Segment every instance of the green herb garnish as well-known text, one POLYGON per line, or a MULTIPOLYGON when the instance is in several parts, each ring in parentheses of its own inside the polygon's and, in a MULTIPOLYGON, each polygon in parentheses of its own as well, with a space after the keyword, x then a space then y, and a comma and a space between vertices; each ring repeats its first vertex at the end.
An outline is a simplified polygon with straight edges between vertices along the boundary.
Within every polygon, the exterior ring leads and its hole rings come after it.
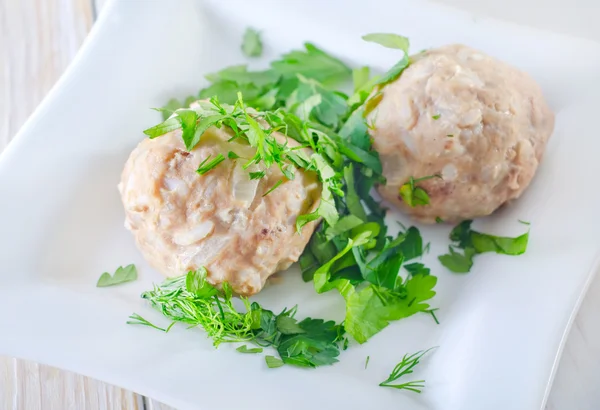
POLYGON ((310 43, 305 43, 305 50, 301 51, 293 51, 284 55, 281 59, 276 61, 271 64, 274 70, 283 75, 294 77, 299 74, 307 78, 313 79, 329 87, 333 85, 342 83, 352 77, 352 70, 344 63, 340 60, 332 56, 310 43))
MULTIPOLYGON (((363 343, 387 326, 390 321, 398 320, 429 309, 429 304, 424 303, 435 295, 433 288, 437 281, 436 277, 429 275, 429 270, 422 264, 418 265, 418 270, 413 269, 411 275, 405 279, 399 278, 399 270, 404 262, 421 256, 423 252, 422 239, 418 230, 413 227, 393 239, 384 235, 383 245, 377 250, 377 237, 381 234, 380 223, 364 223, 344 232, 340 236, 348 238, 343 243, 338 236, 332 240, 340 244, 340 250, 332 256, 329 250, 322 265, 312 273, 316 291, 322 293, 336 288, 346 301, 345 329, 358 343, 363 343), (357 274, 349 277, 340 274, 352 270, 357 274), (364 282, 367 286, 359 289, 355 286, 364 282)), ((314 246, 310 246, 309 251, 317 259, 314 246)), ((311 239, 311 243, 321 237, 317 234, 311 239)), ((408 263, 408 270, 417 265, 408 263)), ((334 226, 334 232, 343 230, 334 226)), ((339 222, 346 225, 346 219, 339 222)))
POLYGON ((257 353, 261 353, 263 352, 263 348, 259 347, 252 348, 248 348, 247 345, 241 345, 235 350, 241 353, 247 353, 252 354, 257 353))
MULTIPOLYGON (((242 99, 242 95, 238 93, 238 100, 234 106, 222 104, 215 97, 209 102, 202 102, 193 110, 177 110, 174 117, 144 132, 155 137, 166 128, 172 130, 172 121, 178 122, 183 130, 182 136, 188 150, 192 150, 200 141, 203 134, 211 126, 221 127, 226 124, 234 133, 232 140, 243 140, 256 150, 256 154, 244 164, 244 169, 257 164, 266 170, 275 164, 289 180, 294 179, 294 169, 297 167, 316 172, 322 184, 321 200, 318 209, 312 213, 298 217, 296 225, 299 230, 308 222, 322 218, 333 225, 339 217, 335 204, 334 195, 341 196, 341 176, 332 169, 332 162, 342 162, 342 155, 339 151, 339 138, 336 134, 329 135, 316 126, 301 120, 294 115, 282 110, 249 113, 242 99), (291 148, 285 144, 280 144, 272 134, 277 131, 283 133, 316 151, 310 158, 306 156, 300 151, 291 148)), ((207 158, 201 165, 198 172, 202 174, 213 169, 226 158, 221 154, 209 162, 207 158)), ((266 172, 250 172, 250 178, 255 179, 266 176, 266 172)), ((362 161, 372 161, 372 157, 356 155, 362 161)), ((284 181, 278 181, 265 195, 280 185, 284 181)), ((351 150, 350 144, 344 144, 351 150)))
MULTIPOLYGON (((397 78, 409 63, 407 39, 398 35, 376 34, 364 36, 366 40, 404 51, 404 58, 381 77, 371 77, 369 67, 351 70, 346 64, 311 44, 305 44, 305 50, 294 50, 273 63, 269 70, 250 72, 246 66, 234 66, 206 76, 212 85, 200 91, 200 98, 210 98, 210 103, 199 101, 199 107, 192 110, 176 108, 164 123, 146 131, 149 136, 156 137, 164 130, 181 129, 187 149, 192 149, 201 141, 203 132, 210 126, 230 128, 233 132, 231 143, 248 144, 256 149, 256 155, 243 161, 251 179, 264 178, 270 166, 277 166, 287 179, 293 179, 296 168, 316 173, 322 186, 320 202, 316 211, 298 217, 295 224, 298 230, 311 221, 323 220, 299 260, 304 281, 314 280, 315 290, 320 293, 336 289, 346 302, 345 329, 361 344, 387 326, 389 322, 430 310, 428 302, 435 294, 433 290, 437 280, 423 264, 413 259, 421 257, 426 248, 418 230, 412 226, 394 237, 388 235, 384 220, 385 210, 370 193, 376 184, 385 182, 378 154, 372 148, 366 118, 384 96, 377 89, 397 78), (280 132, 314 151, 309 156, 275 140, 272 132, 280 132), (354 81, 354 94, 349 97, 331 87, 350 80, 354 81)), ((339 326, 332 322, 320 322, 310 319, 300 322, 270 313, 268 323, 277 322, 256 338, 273 341, 284 363, 312 366, 333 362, 339 353, 336 343, 342 340, 339 326), (330 347, 315 355, 323 345, 330 347), (321 326, 319 333, 323 339, 313 334, 321 326)), ((424 189, 413 185, 429 177, 412 180, 412 202, 418 204, 429 199, 424 189)), ((239 160, 234 148, 227 156, 231 159, 239 160)), ((285 180, 280 180, 267 194, 285 180)), ((253 341, 251 335, 243 341, 253 341)))
POLYGON ((450 270, 457 273, 464 273, 469 272, 473 264, 473 257, 477 254, 488 252, 493 252, 506 255, 518 255, 522 254, 526 251, 529 237, 529 232, 513 238, 509 237, 501 237, 478 232, 471 229, 472 220, 467 220, 454 227, 450 234, 450 238, 455 244, 449 246, 449 253, 438 257, 441 263, 450 270), (462 249, 463 253, 460 252, 456 249, 462 249))
POLYGON ((441 175, 437 174, 434 175, 427 176, 420 178, 416 178, 410 177, 409 181, 401 186, 399 193, 400 197, 405 203, 411 207, 426 205, 430 203, 430 198, 426 190, 414 184, 430 179, 435 178, 441 178, 441 175))
POLYGON ((249 57, 259 57, 262 53, 263 47, 259 32, 251 28, 247 28, 244 34, 241 48, 244 54, 249 57))
POLYGON ((119 266, 112 277, 107 271, 103 273, 98 280, 96 286, 99 287, 105 287, 112 286, 136 280, 137 278, 137 268, 133 263, 124 267, 119 266))
POLYGON ((225 157, 221 154, 218 154, 215 158, 209 161, 210 158, 210 154, 206 159, 202 161, 197 170, 197 174, 203 175, 215 168, 217 165, 224 161, 225 161, 225 157))
POLYGON ((264 197, 268 195, 281 185, 283 182, 283 180, 278 180, 269 190, 262 195, 264 197))
POLYGON ((439 308, 433 308, 435 309, 430 309, 426 311, 425 312, 430 314, 434 320, 436 324, 438 324, 439 326, 440 323, 436 315, 435 316, 435 311, 439 310, 439 308))
POLYGON ((275 368, 282 367, 285 363, 280 359, 273 356, 266 356, 265 359, 268 368, 275 368))
POLYGON ((437 120, 442 116, 439 114, 435 114, 437 115, 434 115, 433 114, 432 119, 437 120))
POLYGON ((409 38, 400 35, 389 33, 372 33, 362 36, 363 40, 376 43, 388 48, 397 49, 404 51, 407 55, 410 45, 409 38))
POLYGON ((397 63, 377 81, 376 85, 383 86, 397 79, 401 74, 410 64, 409 51, 409 42, 408 38, 399 35, 386 33, 374 33, 363 36, 364 40, 377 43, 388 48, 399 49, 404 52, 403 58, 397 63))
POLYGON ((416 393, 421 393, 422 389, 424 386, 425 380, 421 380, 411 381, 399 384, 391 384, 406 375, 413 373, 413 369, 420 363, 421 358, 435 347, 422 351, 411 354, 405 354, 401 362, 396 365, 387 379, 379 384, 379 386, 412 391, 416 393))
POLYGON ((367 356, 366 358, 365 365, 365 369, 366 369, 369 363, 370 357, 371 356, 367 356))
MULTIPOLYGON (((244 308, 241 312, 234 307, 231 287, 226 283, 222 283, 222 290, 217 289, 207 282, 207 270, 203 268, 182 276, 166 280, 160 285, 155 285, 153 290, 142 293, 142 297, 150 302, 152 306, 172 321, 185 323, 191 327, 198 326, 203 328, 216 346, 222 343, 233 342, 243 342, 255 344, 258 348, 239 347, 238 351, 245 353, 260 353, 259 348, 271 346, 279 352, 281 363, 304 367, 313 367, 335 363, 340 352, 340 344, 343 340, 344 328, 331 321, 307 318, 299 322, 295 319, 296 308, 285 309, 277 315, 271 311, 263 308, 256 302, 251 303, 244 297, 240 298, 244 308)), ((165 330, 134 313, 128 323, 148 326, 161 330, 165 330)))

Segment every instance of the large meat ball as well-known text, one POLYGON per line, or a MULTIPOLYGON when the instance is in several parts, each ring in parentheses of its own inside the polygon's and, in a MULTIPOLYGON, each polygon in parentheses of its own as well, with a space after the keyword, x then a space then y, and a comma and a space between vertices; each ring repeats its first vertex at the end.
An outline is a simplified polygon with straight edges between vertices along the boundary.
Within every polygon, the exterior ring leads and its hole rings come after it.
POLYGON ((544 99, 540 88, 528 74, 464 45, 450 45, 421 53, 411 58, 411 64, 398 79, 383 88, 380 102, 368 116, 374 148, 380 153, 387 184, 378 187, 382 197, 394 204, 414 218, 423 222, 434 222, 438 217, 446 221, 455 221, 488 215, 505 203, 520 196, 532 180, 554 127, 554 116, 544 99), (442 178, 434 178, 415 184, 427 191, 431 204, 411 207, 399 196, 400 187, 410 180, 437 174, 442 178))
MULTIPOLYGON (((204 175, 199 175, 196 171, 203 160, 233 151, 243 158, 252 158, 256 151, 246 144, 227 142, 234 133, 226 127, 219 129, 211 127, 205 133, 200 144, 190 152, 186 152, 179 129, 155 139, 144 139, 132 152, 125 166, 119 188, 126 214, 126 227, 133 233, 138 247, 146 259, 158 270, 168 276, 180 275, 203 266, 208 270, 208 281, 215 286, 228 281, 236 294, 251 295, 260 291, 270 275, 287 268, 300 257, 318 221, 305 225, 300 235, 295 228, 297 215, 311 212, 319 205, 320 185, 314 173, 297 170, 295 179, 287 180, 268 195, 264 196, 283 176, 277 166, 270 167, 265 178, 250 180, 248 170, 242 168, 247 159, 226 160, 204 175)), ((283 143, 287 138, 280 133, 275 137, 283 143)), ((287 145, 298 146, 296 142, 290 139, 287 145)))

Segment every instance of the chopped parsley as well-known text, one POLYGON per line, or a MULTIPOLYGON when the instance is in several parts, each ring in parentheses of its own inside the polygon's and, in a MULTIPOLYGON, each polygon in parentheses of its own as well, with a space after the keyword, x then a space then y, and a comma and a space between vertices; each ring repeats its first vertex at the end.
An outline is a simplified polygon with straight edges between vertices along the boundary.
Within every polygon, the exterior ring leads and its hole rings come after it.
POLYGON ((281 185, 283 182, 283 180, 278 180, 269 190, 262 195, 264 197, 268 195, 281 185))
POLYGON ((247 345, 241 345, 235 350, 241 353, 248 353, 252 354, 257 353, 261 353, 263 352, 263 348, 260 347, 250 348, 249 349, 247 345))
MULTIPOLYGON (((270 111, 252 111, 252 116, 246 106, 240 93, 235 105, 221 104, 216 97, 207 102, 201 101, 195 109, 184 109, 175 111, 172 117, 160 124, 145 131, 151 137, 158 137, 165 129, 172 130, 174 121, 183 129, 182 137, 188 150, 192 150, 200 143, 202 136, 210 126, 218 127, 227 126, 233 131, 232 143, 240 139, 256 149, 256 154, 243 165, 246 169, 252 165, 259 165, 266 170, 275 164, 289 181, 294 179, 296 167, 317 173, 322 184, 321 200, 317 210, 309 214, 298 216, 296 224, 298 231, 307 223, 323 217, 329 224, 335 224, 339 217, 335 204, 334 196, 342 196, 341 185, 341 175, 333 170, 333 165, 343 162, 339 147, 340 136, 323 132, 319 126, 302 120, 293 114, 282 110, 270 111), (278 142, 272 133, 280 132, 313 149, 315 153, 308 157, 300 151, 278 142)), ((198 173, 203 174, 213 169, 226 159, 220 154, 212 160, 205 159, 198 169, 198 173)), ((361 161, 374 161, 375 156, 363 152, 346 142, 345 147, 352 152, 358 152, 355 156, 361 161)), ((266 177, 266 171, 253 171, 249 173, 251 180, 266 177)), ((264 194, 267 195, 283 183, 282 179, 264 194)), ((227 157, 239 158, 231 150, 227 157)))
POLYGON ((471 229, 472 220, 466 220, 457 225, 450 233, 450 240, 456 243, 449 246, 449 253, 437 257, 443 265, 453 272, 458 273, 468 273, 472 267, 474 255, 482 253, 491 252, 507 255, 518 255, 522 254, 526 251, 529 237, 529 231, 517 237, 503 237, 486 234, 475 231, 471 229))
POLYGON ((435 114, 437 115, 434 115, 433 114, 432 119, 437 120, 442 116, 439 114, 435 114))
POLYGON ((407 38, 399 35, 387 33, 374 33, 363 36, 363 40, 376 43, 388 48, 403 50, 403 58, 382 76, 377 81, 376 85, 381 86, 385 85, 397 79, 401 74, 410 64, 409 51, 410 42, 407 38))
POLYGON ((210 154, 206 159, 202 161, 197 170, 197 174, 203 175, 215 168, 217 165, 224 161, 225 161, 225 157, 221 154, 218 154, 215 158, 209 161, 210 158, 210 154))
MULTIPOLYGON (((363 89, 364 87, 368 85, 370 77, 370 69, 367 65, 362 67, 358 68, 352 70, 352 76, 354 92, 356 93, 363 89)), ((368 89, 364 91, 369 91, 368 89)))
POLYGON ((265 356, 265 361, 266 363, 268 368, 275 368, 282 367, 285 363, 280 359, 273 356, 267 355, 269 356, 265 356))
POLYGON ((351 78, 352 74, 351 68, 338 59, 325 52, 311 43, 304 43, 305 50, 292 51, 286 54, 279 60, 275 61, 271 64, 272 68, 283 76, 295 78, 299 74, 307 78, 313 79, 328 87, 345 82, 351 78))
MULTIPOLYGON (((329 242, 307 247, 305 254, 312 254, 313 260, 321 260, 323 264, 314 270, 311 264, 303 265, 303 271, 310 269, 315 288, 319 294, 336 288, 346 301, 345 329, 358 343, 363 343, 387 326, 390 321, 398 320, 429 309, 429 304, 424 303, 435 295, 434 288, 437 278, 429 274, 429 269, 420 263, 403 264, 423 255, 423 241, 417 228, 413 227, 395 237, 385 236, 385 231, 381 230, 382 224, 367 221, 357 226, 355 217, 342 219, 337 223, 345 226, 341 228, 335 225, 329 231, 330 237, 332 232, 342 232, 329 242), (404 265, 409 274, 405 279, 399 276, 400 267, 404 265), (377 245, 379 235, 383 235, 381 245, 377 245), (349 229, 348 221, 352 221, 353 227, 349 229), (319 249, 328 249, 325 255, 319 249), (329 248, 332 241, 335 249, 329 248), (359 290, 358 284, 364 284, 359 290)), ((321 240, 322 236, 318 232, 311 240, 311 245, 321 240)))
POLYGON ((429 195, 426 190, 414 184, 430 179, 435 178, 441 178, 442 175, 436 174, 434 175, 427 176, 420 178, 416 178, 410 177, 409 181, 401 186, 399 192, 400 197, 408 206, 413 207, 427 205, 430 203, 430 199, 429 195))
POLYGON ((242 158, 239 155, 232 151, 229 151, 227 157, 230 159, 235 159, 242 158))
POLYGON ((263 46, 262 41, 260 37, 260 33, 252 28, 247 28, 244 34, 241 49, 244 54, 249 57, 259 57, 262 53, 263 46))
POLYGON ((99 287, 105 287, 112 286, 136 280, 137 278, 137 268, 133 263, 124 267, 121 266, 116 269, 115 273, 111 277, 110 273, 106 272, 103 273, 98 280, 96 286, 99 287))
POLYGON ((403 50, 405 54, 408 54, 410 43, 408 38, 400 35, 389 33, 373 33, 362 36, 363 40, 376 43, 388 48, 403 50))

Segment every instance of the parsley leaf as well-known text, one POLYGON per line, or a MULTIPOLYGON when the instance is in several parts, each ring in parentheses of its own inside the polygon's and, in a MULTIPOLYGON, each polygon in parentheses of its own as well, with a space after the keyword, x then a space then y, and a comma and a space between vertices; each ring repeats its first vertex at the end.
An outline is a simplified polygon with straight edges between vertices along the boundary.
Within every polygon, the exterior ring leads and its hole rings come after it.
POLYGON ((228 118, 229 116, 225 114, 219 114, 215 115, 211 115, 203 117, 198 121, 195 127, 193 135, 189 141, 184 136, 184 142, 186 145, 186 150, 191 151, 199 143, 202 136, 206 131, 209 127, 214 126, 220 125, 224 119, 228 118))
POLYGON ((472 247, 471 234, 471 228, 472 220, 465 220, 460 223, 454 227, 450 233, 449 238, 454 242, 458 242, 457 246, 462 249, 464 249, 468 247, 472 247))
POLYGON ((374 151, 366 151, 359 147, 355 146, 348 142, 342 140, 339 144, 339 150, 350 159, 355 162, 365 165, 369 169, 378 174, 382 174, 382 166, 379 157, 378 153, 374 151))
POLYGON ((342 119, 346 114, 348 108, 345 99, 339 94, 328 90, 315 80, 307 78, 298 73, 299 82, 298 86, 288 99, 285 105, 293 111, 303 113, 312 114, 317 121, 326 126, 336 129, 342 119))
POLYGON ((513 238, 509 237, 501 237, 478 232, 471 229, 472 220, 466 220, 454 227, 450 234, 450 239, 457 244, 449 246, 449 253, 437 257, 443 265, 453 272, 460 273, 464 273, 469 272, 473 264, 473 258, 476 254, 488 252, 493 252, 506 255, 519 255, 525 252, 528 244, 529 232, 513 238), (463 249, 464 253, 457 252, 456 248, 463 249))
POLYGON ((296 319, 288 315, 280 315, 276 317, 276 325, 278 330, 282 333, 286 335, 305 333, 305 332, 297 323, 296 319))
POLYGON ((405 284, 401 284, 396 291, 371 285, 358 292, 351 292, 346 298, 346 317, 344 323, 345 330, 358 342, 362 344, 371 337, 385 328, 392 320, 398 320, 429 309, 429 305, 424 302, 436 295, 433 289, 438 280, 435 276, 414 275, 407 280, 405 284))
POLYGON ((176 111, 177 116, 176 117, 179 121, 181 125, 182 131, 182 138, 185 144, 187 150, 189 151, 194 148, 193 142, 195 138, 196 130, 196 126, 198 119, 198 115, 195 110, 184 109, 176 111))
POLYGON ((405 37, 396 34, 388 33, 373 33, 362 36, 363 40, 376 43, 388 48, 397 49, 402 50, 407 56, 410 45, 409 39, 405 37))
POLYGON ((354 92, 357 92, 363 88, 369 82, 370 74, 370 68, 367 66, 362 66, 364 67, 353 69, 352 71, 352 75, 354 92))
POLYGON ((513 238, 507 237, 501 237, 472 231, 471 236, 471 240, 476 253, 493 252, 506 255, 521 255, 526 251, 529 237, 529 232, 513 238))
POLYGON ((332 364, 336 362, 340 352, 339 347, 337 343, 340 339, 340 335, 343 329, 340 325, 336 325, 334 321, 325 321, 321 319, 314 319, 308 318, 297 324, 302 331, 291 335, 283 336, 277 350, 280 355, 283 362, 287 364, 291 364, 304 367, 313 367, 332 364))
POLYGON ((244 34, 241 48, 244 54, 249 57, 259 57, 262 53, 262 49, 263 47, 259 32, 251 28, 247 28, 244 34))
POLYGON ((135 264, 131 264, 124 267, 119 266, 112 277, 107 271, 103 273, 98 280, 96 286, 99 287, 105 287, 112 286, 136 280, 137 278, 137 270, 135 264))
POLYGON ((429 275, 430 273, 430 269, 425 266, 425 265, 421 263, 415 262, 416 263, 406 264, 402 266, 412 275, 419 275, 417 274, 425 275, 429 275))
POLYGON ((409 181, 401 186, 399 192, 400 197, 405 203, 411 207, 427 205, 430 203, 430 198, 426 190, 422 188, 415 185, 416 183, 427 180, 433 178, 442 178, 439 174, 433 175, 415 179, 416 178, 410 177, 409 181))
POLYGON ((327 86, 331 86, 348 80, 352 76, 352 71, 348 66, 338 59, 328 54, 311 43, 305 43, 305 51, 293 51, 284 55, 281 59, 272 63, 272 67, 280 74, 294 77, 298 74, 308 78, 311 78, 327 86))
MULTIPOLYGON (((404 54, 403 58, 390 69, 377 81, 376 85, 384 85, 390 83, 400 76, 403 71, 410 65, 409 50, 409 42, 408 38, 399 35, 387 33, 374 33, 363 36, 363 39, 370 42, 374 42, 388 48, 398 49, 402 50, 404 54)), ((367 114, 371 111, 369 108, 367 114)), ((379 102, 376 100, 375 105, 379 102)))
POLYGON ((247 345, 241 345, 235 350, 241 353, 261 353, 263 352, 263 348, 259 347, 253 348, 248 348, 247 345))
POLYGON ((209 298, 214 296, 218 294, 217 289, 208 283, 206 279, 208 274, 207 270, 203 266, 196 271, 190 271, 185 277, 185 289, 196 297, 203 298, 209 298))
MULTIPOLYGON (((244 86, 251 84, 259 88, 268 86, 270 87, 279 80, 280 75, 273 70, 255 71, 248 71, 247 65, 238 65, 228 67, 218 72, 206 75, 205 78, 213 83, 224 81, 229 81, 244 86)), ((249 98, 243 92, 244 98, 249 98)), ((219 101, 222 101, 221 96, 219 96, 219 101)), ((237 92, 236 94, 236 101, 237 99, 237 92)))
POLYGON ((267 363, 268 368, 276 368, 281 367, 285 364, 284 363, 281 359, 269 355, 265 357, 266 365, 267 363))
POLYGON ((308 223, 322 217, 326 220, 329 225, 335 225, 339 218, 339 214, 337 210, 333 196, 333 191, 337 189, 335 186, 335 180, 336 174, 333 169, 320 154, 312 154, 311 159, 311 164, 317 171, 322 184, 321 198, 317 210, 312 213, 301 215, 297 218, 296 225, 298 232, 308 223))
POLYGON ((367 216, 365 211, 355 187, 354 169, 353 164, 350 164, 345 167, 343 172, 344 178, 346 185, 346 194, 345 198, 347 207, 351 214, 355 216, 359 219, 363 221, 367 221, 367 216))
POLYGON ((404 261, 404 255, 396 250, 391 255, 380 260, 377 257, 367 264, 367 274, 363 276, 365 280, 383 288, 394 289, 397 281, 399 271, 404 261))
POLYGON ((181 128, 181 124, 178 118, 173 117, 167 119, 163 122, 157 125, 142 131, 152 139, 163 135, 174 130, 181 128))
POLYGON ((454 247, 450 246, 449 249, 449 253, 442 255, 438 257, 439 261, 446 267, 453 272, 458 273, 465 273, 469 272, 473 264, 473 257, 475 253, 474 249, 470 247, 465 248, 464 253, 458 252, 454 247))
POLYGON ((407 261, 422 256, 424 252, 423 241, 422 237, 418 228, 414 227, 410 227, 404 235, 404 240, 399 244, 399 248, 402 253, 407 261))
POLYGON ((339 132, 339 134, 342 139, 351 143, 355 146, 367 151, 371 145, 368 129, 364 116, 364 107, 361 107, 353 112, 348 119, 342 126, 339 132))
POLYGON ((377 83, 377 85, 384 85, 389 83, 397 79, 408 66, 409 66, 410 62, 408 55, 405 55, 402 59, 391 68, 381 77, 377 83))
POLYGON ((240 84, 234 81, 221 80, 210 85, 210 86, 203 89, 199 92, 199 99, 207 99, 213 97, 218 96, 220 102, 228 104, 234 104, 237 100, 238 93, 242 93, 247 101, 251 101, 259 97, 263 91, 252 83, 244 84, 240 84))

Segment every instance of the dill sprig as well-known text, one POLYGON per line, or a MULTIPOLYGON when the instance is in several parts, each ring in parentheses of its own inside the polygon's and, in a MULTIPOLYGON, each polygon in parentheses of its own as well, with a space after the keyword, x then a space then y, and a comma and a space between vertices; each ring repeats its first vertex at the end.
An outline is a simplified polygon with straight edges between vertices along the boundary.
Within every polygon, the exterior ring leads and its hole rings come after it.
MULTIPOLYGON (((307 318, 299 322, 295 319, 296 307, 285 309, 278 315, 269 310, 263 308, 256 302, 251 303, 245 298, 240 298, 244 307, 243 311, 238 311, 234 306, 231 286, 224 282, 220 291, 206 281, 207 273, 206 268, 201 268, 197 271, 191 271, 186 275, 168 279, 160 285, 154 285, 153 290, 142 293, 142 297, 150 302, 152 306, 173 322, 166 330, 135 314, 131 315, 128 324, 139 324, 167 332, 177 322, 187 323, 190 328, 201 326, 212 340, 215 347, 222 343, 237 342, 248 342, 258 346, 275 348, 279 354, 282 363, 303 367, 315 367, 336 362, 340 351, 339 344, 343 342, 344 328, 332 321, 307 318)), ((241 353, 259 352, 263 350, 242 348, 241 353)))
POLYGON ((387 379, 379 384, 379 386, 407 390, 412 391, 420 394, 424 386, 425 380, 421 380, 411 381, 399 384, 390 384, 404 376, 413 373, 413 369, 420 363, 420 359, 427 353, 437 347, 433 347, 426 350, 422 350, 412 354, 405 354, 400 363, 397 364, 392 371, 387 379))
MULTIPOLYGON (((166 317, 171 320, 188 324, 190 328, 201 326, 212 340, 215 347, 224 342, 243 342, 252 340, 254 336, 252 327, 253 321, 249 301, 245 298, 240 298, 246 308, 246 312, 238 312, 233 305, 230 291, 220 292, 210 287, 215 292, 200 293, 190 291, 185 284, 197 275, 205 278, 205 273, 198 271, 179 277, 168 279, 160 285, 154 285, 154 289, 143 293, 142 298, 148 300, 152 306, 158 310, 166 317)), ((138 322, 127 322, 133 324, 142 324, 163 330, 137 315, 130 317, 138 322)), ((204 281, 205 287, 210 285, 204 281)))

